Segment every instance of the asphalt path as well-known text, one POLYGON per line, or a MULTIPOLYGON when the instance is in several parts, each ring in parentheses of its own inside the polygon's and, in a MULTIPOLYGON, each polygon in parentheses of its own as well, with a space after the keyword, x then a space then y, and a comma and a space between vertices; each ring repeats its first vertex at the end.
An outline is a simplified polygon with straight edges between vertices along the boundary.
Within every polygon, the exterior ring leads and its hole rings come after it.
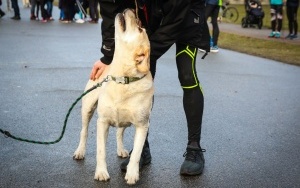
MULTIPOLYGON (((187 127, 182 105, 182 92, 177 76, 177 70, 174 60, 175 50, 173 46, 159 61, 155 83, 155 103, 152 111, 149 140, 153 162, 141 171, 140 180, 135 187, 284 187, 300 187, 300 83, 300 67, 222 49, 216 54, 211 53, 203 60, 198 57, 196 61, 197 73, 204 89, 205 101, 201 145, 206 149, 205 156, 206 161, 203 175, 194 177, 185 177, 178 174, 182 163, 187 141, 187 127)), ((71 105, 82 93, 94 61, 99 58, 100 34, 100 24, 63 24, 56 21, 49 23, 41 23, 27 19, 23 16, 21 21, 14 21, 6 17, 0 20, 0 128, 20 137, 44 141, 52 141, 57 139, 61 132, 66 114, 71 105)), ((116 153, 115 128, 111 128, 108 139, 107 160, 111 180, 107 182, 100 182, 93 179, 96 163, 96 115, 91 122, 85 161, 76 161, 71 158, 78 144, 81 125, 80 102, 71 113, 64 137, 59 143, 52 145, 38 145, 16 141, 0 135, 0 188, 63 187, 127 187, 124 178, 126 174, 120 171, 119 166, 123 159, 118 158, 116 153)), ((125 131, 125 147, 131 149, 135 129, 131 127, 125 131)), ((24 16, 29 10, 20 9, 24 16)))

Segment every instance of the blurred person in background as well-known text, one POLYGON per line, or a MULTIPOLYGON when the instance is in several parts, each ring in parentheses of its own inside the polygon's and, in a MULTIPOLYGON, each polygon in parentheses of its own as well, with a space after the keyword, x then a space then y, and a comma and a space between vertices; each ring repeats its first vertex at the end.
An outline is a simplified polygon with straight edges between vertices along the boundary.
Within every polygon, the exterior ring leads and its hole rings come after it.
POLYGON ((270 37, 280 38, 281 36, 282 23, 283 15, 282 16, 283 10, 283 0, 270 0, 270 5, 271 11, 270 9, 271 17, 271 28, 272 30, 269 36, 270 37))
POLYGON ((14 16, 10 18, 12 19, 15 20, 20 20, 21 19, 20 15, 20 11, 18 3, 18 0, 11 0, 12 6, 12 7, 14 10, 14 16))
POLYGON ((287 0, 286 3, 286 12, 288 20, 289 33, 286 37, 287 39, 291 39, 298 38, 297 33, 298 29, 297 14, 298 9, 299 5, 299 0, 287 0))
POLYGON ((205 13, 206 20, 210 17, 211 17, 212 29, 211 47, 210 51, 215 53, 219 51, 218 44, 219 33, 218 20, 219 10, 222 5, 222 0, 206 0, 206 4, 205 13))

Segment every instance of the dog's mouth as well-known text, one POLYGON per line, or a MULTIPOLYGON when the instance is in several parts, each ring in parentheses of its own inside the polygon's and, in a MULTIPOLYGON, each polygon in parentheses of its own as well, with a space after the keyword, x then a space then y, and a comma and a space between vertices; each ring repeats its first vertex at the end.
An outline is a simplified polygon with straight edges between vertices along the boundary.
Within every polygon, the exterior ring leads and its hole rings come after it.
POLYGON ((132 19, 136 20, 135 21, 136 26, 141 33, 142 31, 141 22, 137 17, 136 19, 136 15, 135 15, 133 10, 129 9, 125 9, 123 13, 119 13, 118 15, 119 21, 120 26, 123 32, 125 32, 132 19), (126 20, 126 16, 127 18, 129 20, 126 20), (129 23, 126 23, 127 22, 129 23))
POLYGON ((124 13, 120 14, 119 15, 119 22, 123 32, 124 31, 126 30, 126 26, 125 15, 124 13))

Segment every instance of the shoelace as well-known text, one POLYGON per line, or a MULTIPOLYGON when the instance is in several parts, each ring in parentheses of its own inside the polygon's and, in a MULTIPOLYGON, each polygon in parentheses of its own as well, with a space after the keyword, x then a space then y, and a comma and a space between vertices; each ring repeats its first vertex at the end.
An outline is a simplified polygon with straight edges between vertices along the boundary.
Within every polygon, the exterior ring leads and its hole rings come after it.
POLYGON ((197 162, 198 161, 198 157, 202 158, 201 157, 201 153, 206 152, 206 150, 204 149, 195 150, 193 149, 187 148, 187 150, 183 155, 183 157, 186 157, 186 160, 194 162, 197 162))

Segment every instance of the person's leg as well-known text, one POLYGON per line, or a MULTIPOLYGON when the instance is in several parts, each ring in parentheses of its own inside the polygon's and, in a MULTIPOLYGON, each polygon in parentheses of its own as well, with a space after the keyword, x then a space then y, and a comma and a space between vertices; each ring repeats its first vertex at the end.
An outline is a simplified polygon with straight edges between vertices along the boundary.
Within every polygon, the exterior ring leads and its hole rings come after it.
POLYGON ((96 13, 95 7, 96 1, 97 0, 89 0, 89 6, 90 16, 93 22, 96 18, 96 15, 95 17, 96 13))
POLYGON ((5 14, 4 10, 3 12, 0 6, 0 18, 4 16, 5 14))
POLYGON ((39 14, 41 14, 41 5, 40 0, 38 0, 36 4, 36 17, 38 21, 39 19, 39 14))
POLYGON ((82 6, 84 10, 85 14, 84 12, 84 18, 87 18, 88 17, 87 12, 88 7, 89 9, 89 1, 87 0, 83 0, 83 2, 82 6))
POLYGON ((96 0, 95 7, 94 6, 95 10, 95 21, 99 22, 98 21, 99 19, 99 8, 98 8, 100 4, 100 0, 96 0))
POLYGON ((64 23, 68 23, 70 18, 70 11, 68 5, 67 5, 63 8, 64 16, 64 21, 63 19, 64 23))
POLYGON ((30 0, 31 8, 30 13, 31 11, 31 17, 30 18, 31 20, 35 20, 36 18, 35 14, 36 4, 36 0, 30 0))
POLYGON ((74 20, 75 14, 76 13, 75 6, 75 0, 74 1, 72 0, 70 4, 69 5, 70 15, 69 20, 72 21, 74 20))
POLYGON ((277 19, 277 30, 280 34, 282 28, 282 24, 283 14, 282 16, 283 10, 283 6, 282 5, 278 5, 277 8, 277 12, 276 10, 277 16, 276 15, 277 19))
POLYGON ((46 9, 45 6, 47 2, 46 1, 48 0, 40 0, 40 4, 41 8, 40 6, 42 15, 42 20, 43 22, 47 22, 47 21, 49 17, 46 9))
POLYGON ((202 120, 204 105, 204 98, 200 84, 197 75, 195 63, 196 63, 197 51, 197 47, 192 47, 188 45, 182 44, 176 44, 176 61, 178 72, 178 77, 183 90, 183 105, 187 121, 188 131, 188 143, 185 161, 183 163, 179 172, 183 175, 198 175, 202 173, 204 166, 204 158, 203 154, 204 150, 202 150, 200 145, 201 131, 202 120))
POLYGON ((214 5, 214 7, 212 11, 211 15, 213 30, 213 46, 217 46, 218 44, 219 30, 217 18, 218 18, 219 12, 220 7, 218 5, 214 5))
MULTIPOLYGON (((214 8, 214 5, 208 4, 207 4, 205 8, 205 20, 207 21, 209 17, 211 17, 212 12, 214 8)), ((213 45, 212 38, 211 36, 210 41, 211 41, 210 46, 211 48, 213 45)), ((212 24, 212 21, 211 22, 212 24)))
POLYGON ((207 4, 205 10, 205 15, 206 21, 211 15, 211 13, 213 9, 213 5, 207 4))
POLYGON ((288 21, 289 34, 288 34, 287 38, 291 37, 290 36, 293 32, 293 20, 292 7, 288 6, 286 8, 286 13, 288 21))
POLYGON ((275 36, 276 24, 276 10, 274 5, 271 5, 270 13, 271 15, 271 27, 272 31, 269 36, 269 37, 273 37, 275 36))
POLYGON ((19 19, 20 17, 20 12, 18 4, 18 1, 16 0, 11 0, 12 6, 12 7, 14 10, 14 17, 11 18, 13 19, 19 19))
POLYGON ((47 0, 47 11, 49 18, 52 18, 53 2, 53 0, 47 0))
POLYGON ((293 12, 292 10, 293 14, 293 23, 294 35, 292 36, 297 37, 298 28, 297 15, 298 7, 293 7, 293 12))

